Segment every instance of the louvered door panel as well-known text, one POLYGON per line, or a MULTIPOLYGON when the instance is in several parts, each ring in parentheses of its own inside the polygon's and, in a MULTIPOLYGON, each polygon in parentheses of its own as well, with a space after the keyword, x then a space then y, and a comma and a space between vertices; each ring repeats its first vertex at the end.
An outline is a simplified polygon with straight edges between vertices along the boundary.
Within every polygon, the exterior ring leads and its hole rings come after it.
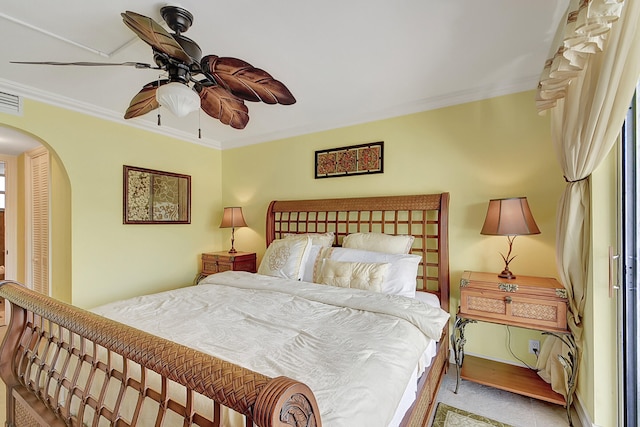
POLYGON ((31 184, 31 211, 32 285, 34 290, 49 296, 49 167, 48 152, 45 150, 39 150, 34 153, 30 160, 31 184))

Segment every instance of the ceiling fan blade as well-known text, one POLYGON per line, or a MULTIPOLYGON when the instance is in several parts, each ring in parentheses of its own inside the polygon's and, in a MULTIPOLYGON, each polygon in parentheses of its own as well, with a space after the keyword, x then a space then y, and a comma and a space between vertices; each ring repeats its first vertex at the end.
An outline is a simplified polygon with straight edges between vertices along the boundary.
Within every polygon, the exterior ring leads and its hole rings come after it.
POLYGON ((220 120, 223 124, 227 124, 236 129, 244 129, 249 120, 248 109, 242 100, 236 97, 220 86, 214 85, 196 84, 195 87, 201 99, 201 109, 210 116, 220 120))
POLYGON ((128 108, 125 113, 124 118, 129 119, 143 115, 159 107, 160 105, 156 99, 156 92, 158 87, 169 82, 169 80, 152 81, 145 85, 140 92, 133 97, 128 108))
POLYGON ((152 19, 131 11, 127 11, 121 14, 124 23, 144 41, 156 50, 188 64, 191 64, 193 61, 185 51, 165 29, 152 19))
POLYGON ((231 93, 243 99, 250 101, 260 101, 270 104, 278 104, 289 105, 293 104, 297 101, 292 94, 284 84, 274 78, 267 72, 261 69, 253 67, 252 65, 240 59, 228 57, 219 57, 215 55, 208 55, 203 58, 201 62, 201 66, 204 72, 210 74, 219 83, 227 87, 231 93))
POLYGON ((161 69, 158 67, 153 67, 149 64, 136 62, 106 63, 102 62, 66 62, 44 61, 10 61, 10 63, 19 64, 44 65, 67 66, 132 66, 139 69, 161 69))

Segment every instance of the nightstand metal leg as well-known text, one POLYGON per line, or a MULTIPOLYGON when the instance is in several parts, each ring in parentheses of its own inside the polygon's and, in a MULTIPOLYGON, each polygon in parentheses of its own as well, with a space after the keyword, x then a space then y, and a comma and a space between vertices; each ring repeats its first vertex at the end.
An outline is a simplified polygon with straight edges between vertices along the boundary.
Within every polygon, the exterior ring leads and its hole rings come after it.
POLYGON ((571 412, 571 408, 575 391, 577 384, 577 377, 579 354, 579 350, 576 344, 575 339, 571 333, 565 334, 550 332, 543 332, 543 335, 551 335, 561 340, 569 349, 568 353, 566 357, 561 354, 557 355, 558 360, 567 374, 566 391, 566 408, 569 425, 571 427, 573 426, 571 412))
POLYGON ((451 336, 451 343, 454 354, 454 357, 456 365, 456 386, 454 391, 457 395, 461 379, 461 370, 464 359, 464 346, 466 342, 466 339, 464 335, 464 330, 467 324, 476 322, 475 320, 463 318, 457 316, 456 319, 453 332, 451 336))

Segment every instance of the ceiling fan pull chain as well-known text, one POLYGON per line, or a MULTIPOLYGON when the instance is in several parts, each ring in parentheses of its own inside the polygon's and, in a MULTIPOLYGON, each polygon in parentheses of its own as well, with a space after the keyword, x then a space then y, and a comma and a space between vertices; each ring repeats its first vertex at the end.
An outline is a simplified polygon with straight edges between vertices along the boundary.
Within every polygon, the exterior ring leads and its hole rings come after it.
MULTIPOLYGON (((157 125, 160 126, 161 126, 161 115, 159 111, 158 110, 157 119, 157 125)), ((158 77, 157 86, 156 92, 160 87, 161 85, 160 80, 161 82, 161 75, 159 73, 158 77)), ((160 104, 159 107, 161 106, 160 104)))
POLYGON ((199 126, 198 133, 198 138, 201 139, 201 111, 199 108, 198 115, 199 126))

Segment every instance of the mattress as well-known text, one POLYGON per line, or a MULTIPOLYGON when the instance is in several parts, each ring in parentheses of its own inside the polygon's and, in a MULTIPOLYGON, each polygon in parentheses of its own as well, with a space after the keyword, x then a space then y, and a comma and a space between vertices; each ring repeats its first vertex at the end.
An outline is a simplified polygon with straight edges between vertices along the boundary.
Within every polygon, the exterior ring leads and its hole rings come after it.
MULTIPOLYGON (((433 358, 436 354, 437 350, 437 340, 429 339, 426 347, 419 361, 414 374, 408 383, 398 406, 395 411, 394 416, 388 427, 395 427, 399 426, 407 411, 411 407, 417 396, 417 384, 420 377, 431 364, 433 358)), ((440 302, 437 296, 434 294, 423 292, 417 292, 415 298, 434 307, 440 307, 440 302)))
POLYGON ((283 375, 305 383, 311 388, 318 402, 324 426, 335 427, 360 425, 386 427, 400 420, 415 398, 415 386, 421 360, 428 357, 429 347, 435 344, 449 318, 449 313, 415 299, 295 281, 243 272, 230 271, 209 276, 196 286, 130 299, 95 308, 94 312, 210 354, 272 377, 283 375))

